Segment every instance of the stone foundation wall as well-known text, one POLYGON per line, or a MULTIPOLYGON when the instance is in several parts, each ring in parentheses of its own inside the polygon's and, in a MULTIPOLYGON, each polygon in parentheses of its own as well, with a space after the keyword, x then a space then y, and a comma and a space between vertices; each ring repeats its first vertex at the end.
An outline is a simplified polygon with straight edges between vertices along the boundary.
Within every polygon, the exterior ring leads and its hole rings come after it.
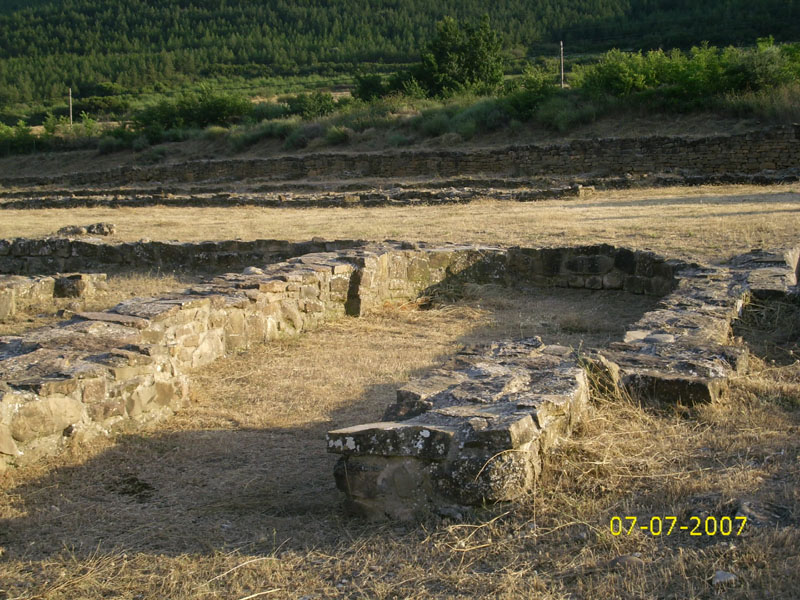
MULTIPOLYGON (((460 352, 449 364, 402 387, 381 421, 328 432, 328 450, 341 456, 335 468, 336 485, 345 493, 347 508, 359 515, 374 519, 412 520, 434 512, 447 516, 458 513, 462 506, 513 499, 528 490, 541 470, 548 450, 569 432, 584 408, 591 387, 629 395, 642 401, 688 405, 716 400, 725 393, 729 375, 747 369, 747 349, 730 344, 731 321, 739 315, 748 293, 760 298, 783 294, 797 284, 797 250, 786 258, 760 251, 736 258, 729 266, 714 268, 662 263, 653 257, 636 256, 634 272, 650 273, 652 282, 663 269, 676 269, 679 282, 656 309, 644 315, 626 335, 624 341, 579 356, 568 348, 543 344, 539 338, 499 343, 460 352)), ((600 255, 580 253, 554 262, 559 265, 598 265, 600 255)), ((516 249, 508 258, 549 256, 549 251, 516 249)))
POLYGON ((729 344, 731 320, 737 316, 748 293, 762 297, 796 284, 798 251, 791 254, 790 267, 778 256, 754 252, 723 267, 699 267, 607 245, 544 249, 461 246, 434 247, 394 243, 312 254, 216 277, 176 295, 128 300, 105 312, 81 313, 70 321, 22 335, 0 337, 0 468, 16 465, 108 431, 121 422, 143 421, 174 411, 186 402, 191 369, 205 366, 225 354, 281 337, 296 335, 329 319, 364 315, 390 302, 408 302, 468 281, 528 286, 557 285, 666 295, 657 309, 644 315, 620 342, 579 356, 570 349, 533 339, 500 342, 461 351, 445 366, 400 388, 383 421, 329 432, 328 450, 341 455, 334 474, 351 510, 372 518, 410 519, 462 505, 512 499, 528 489, 543 467, 547 452, 572 430, 588 400, 589 383, 651 401, 689 404, 714 401, 724 392, 729 374, 747 367, 746 350, 729 344))
POLYGON ((335 252, 312 253, 261 268, 249 267, 244 273, 223 275, 175 295, 126 301, 105 312, 85 313, 56 326, 0 339, 0 458, 13 464, 105 431, 122 420, 147 418, 179 408, 187 398, 187 371, 208 364, 227 353, 280 337, 297 334, 325 320, 348 315, 357 316, 380 309, 384 303, 406 302, 437 292, 438 286, 470 281, 540 285, 545 282, 572 286, 576 277, 605 277, 616 273, 612 288, 625 287, 625 276, 651 281, 652 285, 634 286, 631 291, 651 292, 667 285, 666 275, 675 267, 651 254, 617 249, 610 246, 535 250, 452 246, 437 248, 407 244, 385 244, 335 252), (644 265, 658 266, 648 272, 644 265))
POLYGON ((189 182, 261 179, 266 180, 290 180, 323 177, 341 179, 368 177, 409 177, 431 175, 442 177, 482 174, 502 174, 515 177, 544 175, 565 176, 590 173, 605 176, 628 174, 679 172, 688 175, 731 173, 753 174, 768 170, 796 169, 800 161, 800 147, 796 127, 776 127, 748 133, 701 138, 661 137, 576 140, 561 144, 511 146, 502 148, 461 151, 419 149, 388 153, 323 153, 262 159, 197 161, 183 164, 140 167, 124 167, 104 172, 82 173, 45 178, 33 177, 4 177, 0 184, 10 186, 50 183, 67 185, 112 184, 143 182, 189 182))
POLYGON ((362 246, 365 242, 350 240, 325 241, 317 239, 305 242, 292 242, 281 240, 182 242, 145 241, 113 243, 97 238, 80 239, 54 237, 41 239, 20 238, 0 239, 0 274, 51 274, 76 271, 80 272, 130 270, 189 270, 216 271, 278 261, 310 253, 333 251, 362 246))

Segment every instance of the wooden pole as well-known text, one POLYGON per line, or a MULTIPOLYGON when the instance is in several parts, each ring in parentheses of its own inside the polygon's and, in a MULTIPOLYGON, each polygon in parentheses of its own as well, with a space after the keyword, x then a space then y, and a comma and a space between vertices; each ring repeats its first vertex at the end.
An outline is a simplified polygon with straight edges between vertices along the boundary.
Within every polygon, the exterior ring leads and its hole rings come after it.
POLYGON ((73 114, 72 101, 72 97, 71 86, 69 89, 69 119, 70 127, 72 127, 73 123, 73 114))
POLYGON ((562 90, 565 86, 564 67, 564 45, 562 40, 560 43, 560 53, 561 75, 561 86, 562 90))

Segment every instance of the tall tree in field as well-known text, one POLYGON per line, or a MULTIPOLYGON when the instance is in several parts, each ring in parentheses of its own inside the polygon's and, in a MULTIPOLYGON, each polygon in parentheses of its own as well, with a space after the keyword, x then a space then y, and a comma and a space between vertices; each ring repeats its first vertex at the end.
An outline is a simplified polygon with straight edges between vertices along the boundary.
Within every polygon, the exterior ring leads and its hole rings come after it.
POLYGON ((432 96, 445 96, 464 91, 473 91, 479 93, 491 93, 501 85, 503 78, 504 57, 502 53, 502 45, 498 34, 491 29, 488 16, 484 16, 479 26, 468 25, 462 29, 454 18, 448 16, 437 24, 436 35, 422 55, 421 64, 417 72, 420 83, 432 96))

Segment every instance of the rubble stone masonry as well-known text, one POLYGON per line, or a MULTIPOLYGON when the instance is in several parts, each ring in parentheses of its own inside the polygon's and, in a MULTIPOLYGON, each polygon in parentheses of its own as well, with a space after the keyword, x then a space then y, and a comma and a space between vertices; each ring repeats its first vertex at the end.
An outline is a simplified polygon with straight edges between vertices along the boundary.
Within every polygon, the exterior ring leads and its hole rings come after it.
POLYGON ((360 316, 380 309, 385 303, 405 302, 436 293, 438 287, 466 282, 620 290, 663 297, 658 309, 645 314, 619 343, 578 355, 570 349, 535 339, 507 340, 457 353, 449 365, 402 387, 383 421, 329 432, 327 450, 341 455, 334 474, 350 508, 367 517, 409 519, 443 507, 513 498, 531 484, 542 468, 544 455, 576 424, 590 395, 589 378, 656 401, 691 403, 713 401, 724 393, 729 373, 746 368, 746 351, 729 343, 730 326, 748 294, 780 294, 796 283, 797 252, 788 258, 762 253, 751 254, 719 268, 666 260, 651 253, 603 245, 562 248, 523 248, 385 243, 312 253, 219 276, 181 292, 157 298, 134 298, 103 312, 83 313, 55 326, 0 338, 0 468, 23 465, 27 461, 106 432, 122 422, 136 423, 181 409, 187 399, 190 369, 202 367, 227 354, 284 336, 296 335, 329 319, 360 316))

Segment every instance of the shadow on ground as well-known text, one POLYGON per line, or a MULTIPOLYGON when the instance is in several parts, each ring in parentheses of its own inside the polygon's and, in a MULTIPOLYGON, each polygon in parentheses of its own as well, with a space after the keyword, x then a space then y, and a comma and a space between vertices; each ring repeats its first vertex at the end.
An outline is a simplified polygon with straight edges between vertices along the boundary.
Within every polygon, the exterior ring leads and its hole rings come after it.
MULTIPOLYGON (((174 556, 189 553, 211 554, 238 550, 252 554, 272 554, 277 548, 310 549, 331 552, 344 540, 377 527, 344 517, 340 507, 342 496, 335 488, 332 473, 337 456, 326 454, 324 439, 326 430, 380 419, 385 408, 393 401, 398 384, 387 377, 372 382, 361 395, 332 412, 293 415, 308 399, 289 395, 265 410, 286 411, 292 426, 253 428, 230 407, 195 430, 171 430, 170 422, 152 425, 143 432, 115 437, 114 443, 79 465, 55 467, 40 478, 7 490, 11 498, 12 516, 0 521, 0 543, 9 558, 39 561, 67 550, 79 559, 110 551, 174 556)), ((465 327, 454 346, 512 336, 542 335, 548 343, 561 342, 575 347, 619 339, 626 326, 652 307, 656 299, 620 293, 560 290, 501 293, 495 285, 473 291, 461 319, 489 310, 490 318, 465 327)), ((342 357, 348 337, 344 334, 318 350, 326 355, 329 370, 370 369, 371 356, 364 355, 362 365, 346 365, 342 357)), ((434 355, 423 368, 411 371, 410 379, 447 360, 449 353, 434 355)), ((437 327, 434 317, 410 332, 417 345, 428 327, 437 327)), ((272 383, 257 373, 249 375, 257 386, 268 387, 272 383)), ((226 394, 237 393, 235 377, 228 385, 226 394)), ((223 405, 224 397, 211 401, 223 405)), ((257 402, 248 409, 260 410, 257 402)), ((311 331, 309 340, 320 334, 311 331)), ((287 373, 286 377, 304 377, 287 373)))

